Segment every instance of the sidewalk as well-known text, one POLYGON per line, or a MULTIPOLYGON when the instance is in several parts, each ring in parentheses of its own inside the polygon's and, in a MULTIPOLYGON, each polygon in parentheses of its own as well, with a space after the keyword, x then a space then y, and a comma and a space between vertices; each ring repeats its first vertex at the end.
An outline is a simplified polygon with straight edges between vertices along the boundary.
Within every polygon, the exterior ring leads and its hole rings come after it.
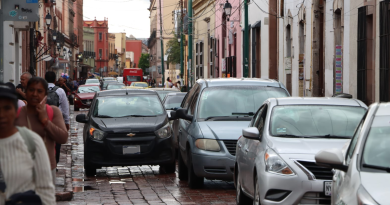
POLYGON ((75 119, 73 112, 73 107, 74 106, 70 105, 70 118, 71 124, 70 126, 68 142, 62 145, 61 148, 60 160, 57 166, 56 181, 55 179, 56 201, 70 201, 73 195, 72 174, 72 145, 75 139, 77 141, 77 128, 75 127, 76 123, 74 119, 75 119))

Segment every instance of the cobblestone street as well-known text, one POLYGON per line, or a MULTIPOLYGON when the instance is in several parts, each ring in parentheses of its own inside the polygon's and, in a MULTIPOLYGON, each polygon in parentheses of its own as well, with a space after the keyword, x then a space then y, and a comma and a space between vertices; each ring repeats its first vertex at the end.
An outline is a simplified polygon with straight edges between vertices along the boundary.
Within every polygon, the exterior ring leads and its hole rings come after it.
POLYGON ((83 124, 75 122, 75 116, 80 113, 87 113, 87 111, 81 111, 72 114, 72 119, 69 143, 62 147, 61 158, 57 174, 57 184, 56 188, 57 192, 68 191, 74 194, 71 201, 59 201, 56 203, 60 205, 109 204, 118 204, 122 205, 129 204, 235 204, 235 191, 233 182, 206 180, 204 188, 196 190, 189 188, 186 181, 180 181, 176 174, 165 174, 159 171, 159 166, 140 166, 118 167, 105 167, 97 170, 97 176, 92 178, 84 176, 83 169, 83 135, 82 137, 83 124))

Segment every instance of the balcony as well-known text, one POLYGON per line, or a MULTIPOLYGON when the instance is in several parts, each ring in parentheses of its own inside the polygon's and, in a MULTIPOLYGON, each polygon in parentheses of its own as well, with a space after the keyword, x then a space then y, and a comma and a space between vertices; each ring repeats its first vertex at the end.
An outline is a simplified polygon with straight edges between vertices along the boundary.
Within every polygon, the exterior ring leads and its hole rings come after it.
POLYGON ((83 54, 85 58, 95 58, 95 52, 89 51, 84 51, 83 54))
POLYGON ((70 34, 70 38, 71 42, 75 45, 78 45, 78 38, 76 34, 72 33, 70 34))

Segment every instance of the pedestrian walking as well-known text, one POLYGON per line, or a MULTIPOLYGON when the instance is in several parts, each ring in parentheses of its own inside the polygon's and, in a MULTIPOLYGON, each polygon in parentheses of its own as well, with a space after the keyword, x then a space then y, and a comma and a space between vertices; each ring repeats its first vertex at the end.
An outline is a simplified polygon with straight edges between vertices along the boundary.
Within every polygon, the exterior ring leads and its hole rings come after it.
POLYGON ((158 87, 162 87, 162 81, 160 81, 158 87))
POLYGON ((17 204, 37 204, 50 205, 55 204, 55 191, 50 170, 50 161, 43 140, 39 135, 24 127, 17 127, 15 124, 15 119, 17 115, 17 95, 15 88, 6 84, 0 83, 0 173, 0 205, 17 204))
POLYGON ((165 88, 172 88, 173 84, 168 76, 167 80, 164 85, 165 88))
POLYGON ((16 90, 18 99, 25 101, 26 100, 25 97, 25 91, 27 84, 29 80, 32 76, 29 72, 24 72, 20 77, 20 84, 16 86, 16 90))
MULTIPOLYGON (((22 100, 18 99, 17 104, 17 108, 19 108, 25 106, 27 102, 22 100)), ((16 89, 14 84, 10 82, 8 82, 5 84, 11 88, 11 89, 16 90, 16 89)))
POLYGON ((176 84, 177 90, 178 88, 181 92, 181 82, 179 81, 177 81, 176 84))
POLYGON ((56 173, 55 144, 56 143, 63 144, 67 142, 68 134, 62 114, 59 108, 55 106, 51 106, 46 104, 46 100, 48 93, 48 83, 43 79, 39 77, 34 77, 29 80, 26 89, 26 94, 27 106, 24 107, 18 110, 18 113, 16 121, 16 125, 21 126, 25 126, 31 130, 35 132, 42 138, 45 143, 46 148, 49 156, 50 162, 50 167, 52 171, 53 183, 55 179, 56 173))
MULTIPOLYGON (((61 111, 65 124, 67 130, 71 129, 70 128, 69 111, 69 104, 64 90, 57 86, 55 86, 55 82, 56 74, 52 71, 48 71, 45 75, 45 79, 48 83, 48 87, 47 104, 57 106, 61 111)), ((56 165, 59 162, 61 145, 60 143, 56 143, 55 149, 56 151, 56 165)))

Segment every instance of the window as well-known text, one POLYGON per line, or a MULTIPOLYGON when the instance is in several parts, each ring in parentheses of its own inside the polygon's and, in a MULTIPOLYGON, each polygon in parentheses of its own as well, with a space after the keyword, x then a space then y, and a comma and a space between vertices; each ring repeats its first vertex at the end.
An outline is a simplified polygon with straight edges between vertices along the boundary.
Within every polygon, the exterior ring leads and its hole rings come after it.
POLYGON ((266 120, 267 108, 268 108, 267 104, 265 104, 262 110, 261 115, 258 121, 257 126, 257 127, 259 131, 259 138, 261 139, 264 129, 264 125, 266 120))
POLYGON ((195 86, 190 90, 185 98, 186 98, 184 104, 182 104, 182 107, 186 109, 189 107, 189 104, 192 98, 192 97, 197 89, 198 89, 199 85, 200 84, 195 84, 195 86))
POLYGON ((99 36, 99 41, 102 41, 103 37, 101 36, 103 35, 100 31, 99 36))
POLYGON ((210 78, 214 77, 213 76, 214 71, 214 67, 213 63, 214 59, 213 52, 214 54, 213 50, 214 52, 214 44, 215 46, 214 41, 215 41, 211 36, 209 43, 209 62, 210 78))
POLYGON ((204 44, 205 43, 201 42, 199 44, 200 51, 199 49, 199 78, 203 78, 203 65, 204 57, 203 52, 204 44))
POLYGON ((280 14, 279 14, 282 18, 284 15, 284 0, 280 0, 280 14))
POLYGON ((99 49, 99 58, 102 58, 102 49, 99 49))
POLYGON ((351 159, 356 146, 357 142, 359 138, 360 133, 363 125, 363 123, 361 123, 355 132, 355 133, 351 141, 347 152, 346 158, 345 162, 346 160, 346 165, 349 165, 351 159))
POLYGON ((195 92, 190 105, 188 110, 188 114, 190 115, 194 115, 197 101, 199 94, 199 90, 201 89, 197 89, 196 92, 195 92))

